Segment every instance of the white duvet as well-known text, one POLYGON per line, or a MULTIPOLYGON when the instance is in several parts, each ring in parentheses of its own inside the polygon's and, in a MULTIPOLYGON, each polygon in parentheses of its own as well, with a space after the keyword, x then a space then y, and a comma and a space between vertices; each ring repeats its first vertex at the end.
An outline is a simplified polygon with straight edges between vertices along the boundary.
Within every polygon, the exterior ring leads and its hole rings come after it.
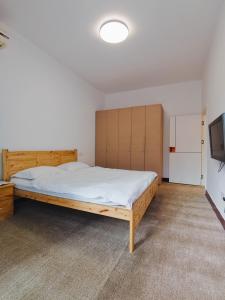
POLYGON ((131 171, 115 169, 111 169, 98 167, 91 167, 73 171, 66 171, 59 174, 52 175, 50 176, 44 175, 32 181, 32 185, 35 189, 45 191, 45 192, 76 195, 83 197, 92 199, 97 198, 103 199, 106 202, 113 203, 111 204, 124 206, 131 208, 133 203, 142 193, 154 179, 158 175, 154 172, 146 171, 131 171))

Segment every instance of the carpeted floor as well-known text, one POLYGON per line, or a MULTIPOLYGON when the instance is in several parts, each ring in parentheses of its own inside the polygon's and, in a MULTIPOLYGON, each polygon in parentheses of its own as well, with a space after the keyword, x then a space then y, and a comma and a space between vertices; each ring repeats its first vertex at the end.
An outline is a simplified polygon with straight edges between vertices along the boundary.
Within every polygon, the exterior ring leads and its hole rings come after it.
POLYGON ((9 220, 0 223, 0 299, 33 299, 130 299, 166 299, 186 299, 190 300, 225 299, 225 233, 215 214, 200 188, 163 183, 160 188, 158 196, 152 203, 137 232, 137 249, 133 255, 129 254, 127 245, 128 241, 128 226, 126 222, 30 201, 17 201, 15 216, 9 220))

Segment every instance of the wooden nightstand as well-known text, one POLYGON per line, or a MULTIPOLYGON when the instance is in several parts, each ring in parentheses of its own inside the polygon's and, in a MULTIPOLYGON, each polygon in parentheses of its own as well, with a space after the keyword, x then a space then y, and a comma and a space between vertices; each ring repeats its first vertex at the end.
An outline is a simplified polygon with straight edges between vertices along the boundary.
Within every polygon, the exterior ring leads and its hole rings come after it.
POLYGON ((8 218, 13 215, 14 210, 13 195, 14 188, 14 184, 10 183, 6 183, 8 184, 0 185, 0 221, 8 218))

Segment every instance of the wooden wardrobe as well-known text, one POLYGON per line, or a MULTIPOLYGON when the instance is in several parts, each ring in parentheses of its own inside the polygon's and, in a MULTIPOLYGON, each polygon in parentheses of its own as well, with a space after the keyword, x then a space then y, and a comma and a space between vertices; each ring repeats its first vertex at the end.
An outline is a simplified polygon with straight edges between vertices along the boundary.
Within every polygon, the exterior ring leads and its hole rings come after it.
POLYGON ((160 178, 162 177, 163 161, 163 109, 161 104, 155 104, 157 105, 139 106, 119 109, 96 111, 96 159, 95 164, 98 166, 113 168, 132 170, 149 170, 157 172, 160 178))

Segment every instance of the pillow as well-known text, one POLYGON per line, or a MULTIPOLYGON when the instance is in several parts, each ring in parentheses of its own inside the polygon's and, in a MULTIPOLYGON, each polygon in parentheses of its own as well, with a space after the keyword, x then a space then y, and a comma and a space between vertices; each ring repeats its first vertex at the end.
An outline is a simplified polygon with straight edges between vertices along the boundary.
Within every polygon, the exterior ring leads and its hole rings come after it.
POLYGON ((64 171, 57 168, 58 167, 48 166, 38 166, 40 167, 35 167, 23 170, 18 172, 11 177, 14 177, 24 179, 32 180, 36 179, 41 176, 45 175, 49 175, 49 176, 61 173, 64 171))
POLYGON ((69 163, 65 163, 58 166, 58 168, 59 168, 66 171, 74 171, 86 168, 89 168, 90 166, 82 162, 67 162, 69 163))

